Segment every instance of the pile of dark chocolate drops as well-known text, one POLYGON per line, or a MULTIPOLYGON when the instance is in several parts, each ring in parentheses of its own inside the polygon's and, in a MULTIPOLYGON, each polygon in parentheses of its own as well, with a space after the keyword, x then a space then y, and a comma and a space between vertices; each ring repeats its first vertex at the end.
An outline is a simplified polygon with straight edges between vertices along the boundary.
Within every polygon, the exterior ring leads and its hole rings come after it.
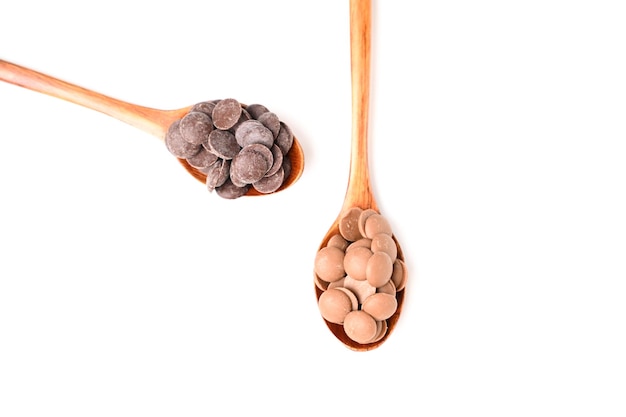
POLYGON ((291 172, 291 162, 287 155, 293 144, 293 135, 289 127, 263 105, 259 104, 243 105, 233 98, 196 103, 183 118, 172 123, 165 137, 166 148, 177 158, 185 159, 190 166, 207 175, 206 184, 209 191, 215 190, 220 197, 234 199, 245 195, 252 187, 260 193, 267 194, 277 191, 291 172))

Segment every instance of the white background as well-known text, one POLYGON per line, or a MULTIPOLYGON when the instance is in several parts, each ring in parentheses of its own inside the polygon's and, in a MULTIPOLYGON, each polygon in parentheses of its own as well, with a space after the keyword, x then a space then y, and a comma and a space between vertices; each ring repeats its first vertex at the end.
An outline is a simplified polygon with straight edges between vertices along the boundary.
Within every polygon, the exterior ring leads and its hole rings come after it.
POLYGON ((0 82, 0 416, 182 416, 279 415, 508 416, 625 416, 626 408, 626 11, 621 0, 374 2, 369 162, 377 200, 403 247, 410 273, 404 312, 392 336, 375 352, 350 352, 329 333, 318 314, 313 291, 312 264, 318 244, 340 209, 347 184, 351 119, 348 1, 106 2, 100 5, 26 0, 2 6, 0 17, 0 57, 127 101, 169 110, 209 99, 232 97, 246 103, 264 103, 294 130, 306 153, 306 169, 298 184, 274 196, 224 201, 184 172, 158 139, 103 114, 0 82))

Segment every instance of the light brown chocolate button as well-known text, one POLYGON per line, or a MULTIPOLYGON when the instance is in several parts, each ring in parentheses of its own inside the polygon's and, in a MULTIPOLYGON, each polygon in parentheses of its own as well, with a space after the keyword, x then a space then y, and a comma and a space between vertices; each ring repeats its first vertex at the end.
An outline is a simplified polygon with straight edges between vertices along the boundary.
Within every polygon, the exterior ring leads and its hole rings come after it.
POLYGON ((360 215, 363 210, 358 207, 353 207, 349 209, 342 213, 339 223, 339 230, 342 236, 347 240, 352 242, 357 240, 362 237, 358 229, 358 220, 360 215))
POLYGON ((386 284, 380 287, 377 287, 376 292, 379 293, 384 293, 395 296, 396 294, 396 288, 394 283, 392 279, 390 279, 386 284))
POLYGON ((343 287, 348 289, 355 294, 360 304, 364 302, 368 297, 376 293, 376 288, 372 286, 366 281, 360 281, 354 279, 349 275, 344 278, 343 287))
POLYGON ((375 214, 379 214, 376 210, 369 208, 362 211, 359 217, 358 224, 359 230, 362 236, 366 236, 365 229, 365 222, 370 215, 375 214))
POLYGON ((346 249, 346 251, 348 251, 357 247, 365 247, 371 250, 371 239, 365 238, 361 238, 357 240, 351 243, 350 243, 346 249))
POLYGON ((316 287, 323 291, 327 290, 330 287, 330 283, 327 282, 323 280, 316 274, 315 275, 315 280, 314 280, 316 287))
MULTIPOLYGON (((343 287, 345 277, 340 279, 339 280, 328 283, 327 284, 327 288, 334 288, 343 287)), ((316 273, 316 278, 319 278, 316 273)))
POLYGON ((356 280, 360 280, 362 281, 367 279, 367 275, 366 271, 369 259, 374 255, 367 247, 357 247, 353 249, 345 252, 344 262, 344 266, 346 273, 356 280))
POLYGON ((240 182, 251 184, 258 181, 264 177, 273 164, 273 156, 270 149, 260 144, 252 144, 244 147, 232 160, 230 170, 231 177, 237 177, 240 182))
POLYGON ((352 310, 358 310, 359 308, 359 304, 358 300, 356 296, 353 292, 348 289, 344 287, 337 287, 337 289, 346 293, 350 299, 351 300, 351 304, 352 310))
POLYGON ((344 252, 335 247, 328 247, 328 246, 318 251, 316 255, 314 266, 315 273, 323 280, 327 282, 333 282, 345 277, 345 270, 343 265, 344 256, 344 252))
POLYGON ((345 317, 343 323, 345 334, 351 339, 360 344, 365 344, 372 340, 377 334, 378 327, 374 318, 364 311, 357 310, 355 311, 350 311, 345 317))
POLYGON ((377 335, 369 342, 372 343, 376 342, 380 340, 384 337, 388 330, 388 325, 386 320, 382 320, 384 321, 378 321, 377 324, 377 335))
POLYGON ((407 268, 405 262, 400 259, 396 259, 393 265, 392 280, 396 288, 396 291, 402 291, 407 283, 408 276, 407 272, 407 268))
POLYGON ((364 229, 365 227, 365 236, 369 238, 373 238, 376 234, 381 233, 392 235, 392 230, 390 225, 386 218, 379 214, 372 214, 366 219, 364 229))
POLYGON ((380 233, 371 238, 371 248, 372 252, 377 252, 381 251, 387 253, 391 259, 393 263, 396 259, 397 255, 397 247, 396 243, 390 234, 380 233))
POLYGON ((334 234, 336 235, 331 236, 329 240, 328 241, 327 246, 334 246, 342 250, 343 251, 345 251, 348 246, 348 242, 339 234, 334 234))
POLYGON ((366 269, 366 278, 370 285, 376 287, 380 287, 386 284, 391 279, 393 270, 393 263, 388 255, 384 252, 374 252, 367 262, 366 269))
POLYGON ((165 144, 170 153, 179 158, 184 159, 189 158, 195 155, 200 151, 201 145, 192 144, 184 140, 180 131, 180 119, 171 124, 165 137, 165 144))
POLYGON ((236 100, 231 98, 227 98, 219 101, 215 106, 212 112, 212 117, 213 123, 218 129, 227 130, 236 124, 240 117, 242 108, 240 103, 236 100))
POLYGON ((331 288, 321 294, 318 300, 318 306, 322 316, 331 323, 342 324, 347 315, 352 311, 352 302, 347 293, 336 288, 331 288))
POLYGON ((200 145, 208 140, 210 134, 214 129, 212 120, 210 116, 202 112, 197 112, 193 111, 186 114, 181 120, 179 129, 184 140, 195 145, 200 145))
POLYGON ((368 313, 376 320, 385 320, 391 317, 397 309, 397 300, 395 296, 384 293, 376 293, 369 296, 362 304, 362 310, 368 313))

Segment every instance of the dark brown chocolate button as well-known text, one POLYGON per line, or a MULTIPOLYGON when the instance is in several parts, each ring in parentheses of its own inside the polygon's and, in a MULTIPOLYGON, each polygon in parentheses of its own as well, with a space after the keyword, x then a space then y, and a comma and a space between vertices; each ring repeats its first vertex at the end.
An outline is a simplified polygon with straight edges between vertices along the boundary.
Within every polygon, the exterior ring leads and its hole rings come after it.
POLYGON ((287 178, 290 176, 292 167, 291 163, 291 159, 287 156, 286 155, 283 159, 283 163, 284 177, 287 178))
POLYGON ((284 158, 282 152, 278 146, 277 145, 273 145, 271 149, 271 150, 273 157, 273 164, 269 171, 266 174, 266 176, 271 176, 275 174, 282 167, 284 158))
POLYGON ((258 120, 251 119, 240 124, 235 133, 235 136, 238 144, 242 147, 256 143, 262 144, 268 148, 271 148, 274 142, 274 137, 271 131, 258 120))
POLYGON ((195 155, 200 151, 201 145, 194 145, 184 140, 180 131, 180 120, 173 122, 169 127, 165 137, 165 144, 168 150, 176 157, 184 159, 189 158, 195 155))
POLYGON ((278 117, 275 113, 269 111, 260 115, 257 119, 260 122, 267 128, 271 131, 274 138, 278 138, 277 137, 281 128, 280 121, 278 117))
POLYGON ((274 192, 279 189, 282 184, 284 180, 284 170, 279 166, 279 170, 271 176, 266 176, 257 181, 252 184, 255 189, 260 192, 266 194, 274 192))
POLYGON ((237 100, 230 98, 218 102, 213 110, 212 115, 213 123, 218 129, 227 130, 236 124, 241 115, 241 104, 237 100))
POLYGON ((269 111, 266 107, 260 104, 251 104, 246 107, 246 109, 253 119, 259 119, 260 116, 264 113, 269 111))
POLYGON ((216 188, 216 192, 220 197, 228 199, 235 199, 245 195, 248 191, 251 185, 247 185, 243 187, 239 187, 233 184, 231 180, 227 179, 222 185, 216 188))
POLYGON ((233 158, 230 169, 230 173, 232 177, 236 177, 238 181, 248 184, 255 183, 264 177, 273 164, 273 157, 271 151, 266 146, 259 144, 252 144, 242 148, 240 152, 233 158))
POLYGON ((206 182, 207 188, 211 191, 220 186, 228 179, 229 170, 231 161, 219 159, 208 168, 206 173, 207 177, 206 182))
POLYGON ((207 101, 205 102, 201 102, 194 105, 190 110, 192 112, 196 111, 204 113, 210 116, 211 116, 216 103, 216 101, 207 101))
POLYGON ((201 170, 207 168, 218 160, 218 156, 213 153, 209 152, 205 147, 201 147, 200 151, 195 155, 189 158, 187 158, 187 162, 193 167, 201 170))
POLYGON ((189 112, 180 120, 180 131, 184 140, 195 145, 200 145, 208 139, 209 135, 214 128, 211 117, 204 113, 200 112, 189 112))
POLYGON ((238 144, 234 136, 231 132, 223 130, 218 130, 216 129, 211 132, 208 138, 208 147, 210 151, 221 158, 229 160, 230 159, 237 155, 241 148, 238 144))
POLYGON ((244 122, 252 119, 248 112, 244 109, 242 107, 242 112, 237 122, 230 128, 227 130, 234 134, 240 125, 244 122))
POLYGON ((281 122, 281 128, 278 135, 276 139, 276 143, 280 148, 285 156, 289 151, 293 144, 293 134, 291 130, 285 123, 281 122))

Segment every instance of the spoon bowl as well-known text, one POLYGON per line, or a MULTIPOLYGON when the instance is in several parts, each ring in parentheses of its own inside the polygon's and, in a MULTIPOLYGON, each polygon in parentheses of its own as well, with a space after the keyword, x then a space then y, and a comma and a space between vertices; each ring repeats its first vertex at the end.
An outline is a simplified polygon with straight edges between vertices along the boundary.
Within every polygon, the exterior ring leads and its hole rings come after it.
MULTIPOLYGON (((350 33, 352 104, 352 132, 350 162, 350 169, 347 189, 341 211, 322 240, 318 250, 326 247, 331 237, 340 233, 340 222, 344 213, 353 208, 357 207, 363 210, 371 209, 380 212, 373 193, 370 180, 368 161, 368 134, 370 61, 371 25, 371 0, 350 0, 350 33)), ((387 330, 384 336, 373 342, 362 344, 355 341, 347 335, 342 324, 332 323, 324 319, 327 326, 334 336, 347 347, 356 351, 368 351, 378 347, 385 342, 395 327, 403 307, 405 291, 403 287, 396 294, 397 307, 392 316, 386 319, 387 330)), ((404 255, 395 235, 391 235, 397 247, 397 258, 404 262, 404 255)), ((318 300, 324 291, 319 285, 319 277, 315 274, 315 293, 318 300)))
MULTIPOLYGON (((176 121, 182 118, 190 111, 193 106, 172 110, 163 110, 146 107, 130 103, 101 94, 19 65, 0 59, 0 80, 41 93, 65 100, 105 114, 131 125, 164 141, 168 128, 176 121)), ((274 193, 284 190, 294 184, 301 176, 304 169, 304 154, 302 148, 295 135, 292 146, 286 156, 290 158, 291 166, 291 173, 274 193)), ((176 158, 191 176, 201 182, 206 183, 206 174, 193 167, 184 159, 176 158)), ((273 193, 261 193, 251 186, 245 196, 254 196, 267 195, 273 193)))
MULTIPOLYGON (((397 308, 393 315, 386 320, 387 324, 387 330, 384 336, 380 339, 372 343, 361 344, 351 339, 345 332, 343 325, 330 322, 324 319, 325 324, 334 336, 349 349, 356 351, 367 351, 375 349, 385 342, 398 322, 404 302, 405 290, 396 292, 397 308)), ((319 249, 326 247, 330 238, 335 235, 339 234, 339 221, 340 215, 330 228, 320 244, 319 249)), ((398 249, 397 258, 404 261, 404 255, 400 246, 395 236, 392 237, 398 249)), ((318 300, 324 291, 316 284, 315 286, 315 295, 318 300)), ((376 209, 375 205, 373 207, 359 207, 365 210, 368 208, 376 209)))

